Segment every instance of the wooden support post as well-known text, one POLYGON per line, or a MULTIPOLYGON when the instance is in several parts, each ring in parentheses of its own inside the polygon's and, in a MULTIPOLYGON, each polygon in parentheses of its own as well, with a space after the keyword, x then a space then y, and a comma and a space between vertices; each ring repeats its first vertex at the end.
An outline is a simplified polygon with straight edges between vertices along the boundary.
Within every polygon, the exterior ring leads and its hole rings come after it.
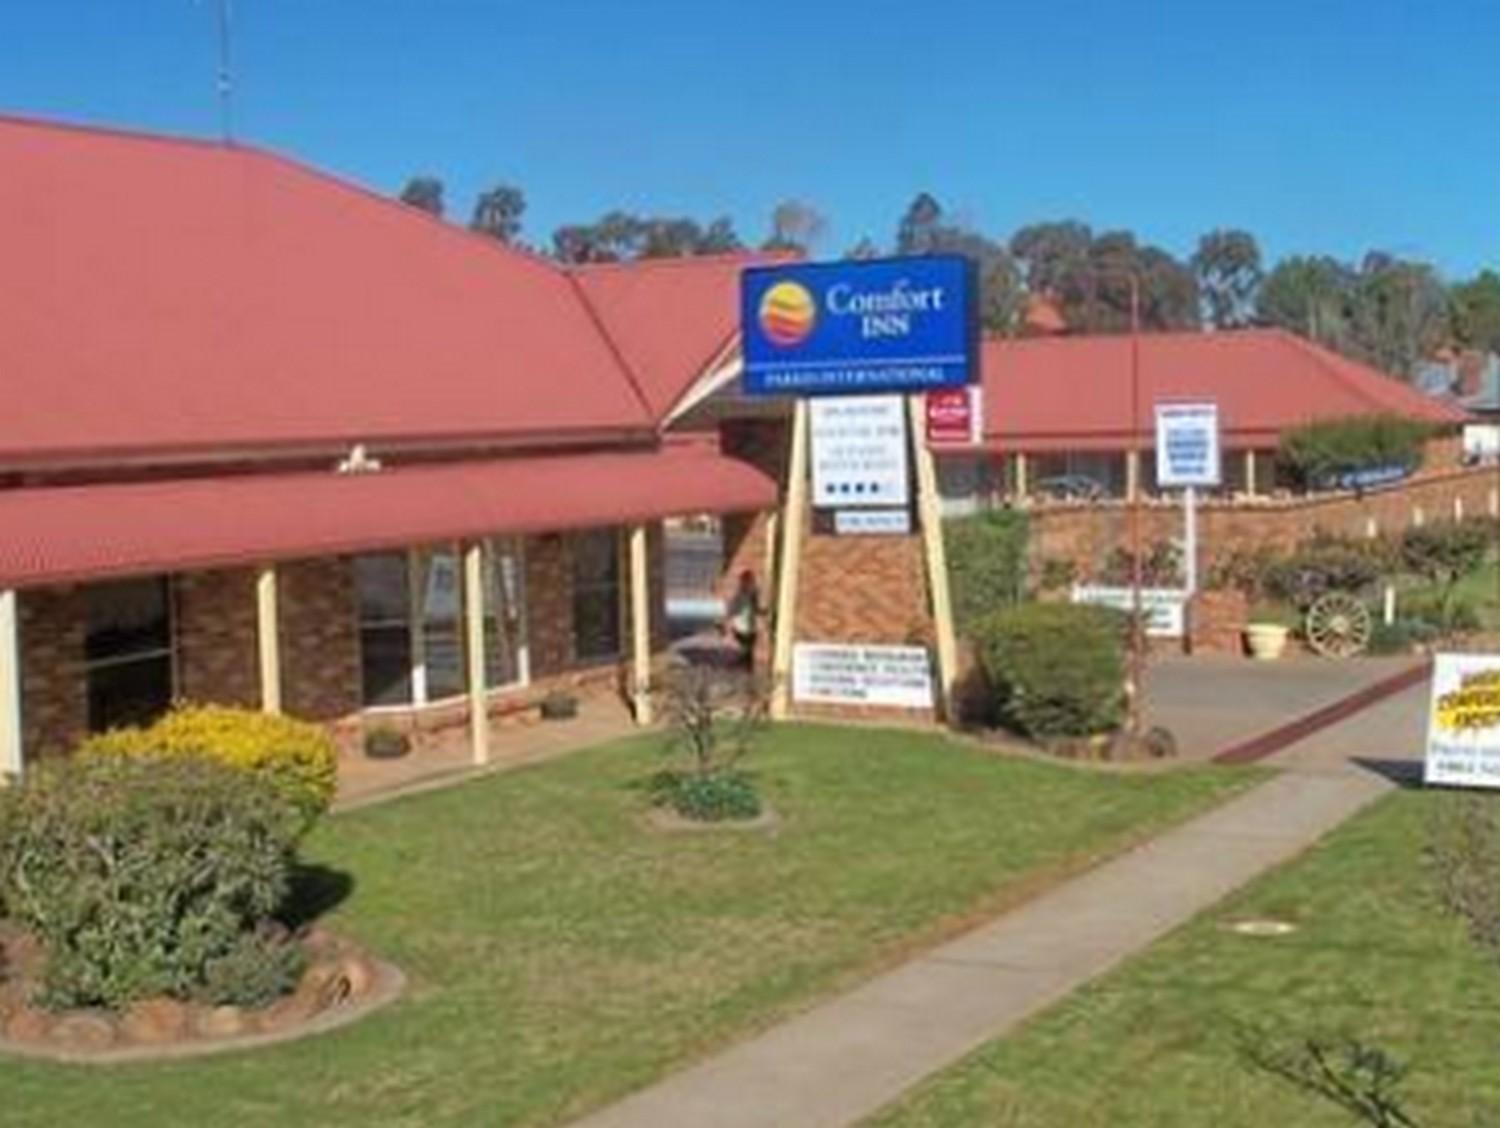
POLYGON ((925 553, 938 660, 938 699, 942 716, 952 724, 955 720, 952 706, 957 678, 957 647, 945 550, 935 460, 923 437, 924 411, 922 394, 908 397, 910 428, 917 472, 918 510, 925 553))
POLYGON ((21 667, 18 595, 15 589, 0 590, 0 785, 8 779, 20 779, 24 766, 22 712, 21 667))
POLYGON ((1023 452, 1018 451, 1014 456, 1014 479, 1013 486, 1014 500, 1018 503, 1023 503, 1027 501, 1029 496, 1029 477, 1028 456, 1023 452))
POLYGON ((261 704, 262 710, 268 713, 280 713, 282 709, 282 693, 279 636, 278 593, 278 578, 275 564, 261 566, 257 576, 256 592, 257 598, 257 633, 261 704))
POLYGON ((473 763, 483 765, 489 762, 489 727, 487 711, 487 684, 484 628, 483 551, 481 542, 463 545, 463 605, 466 627, 467 679, 470 737, 473 763))
POLYGON ((809 412, 806 399, 797 399, 794 409, 787 481, 781 518, 782 550, 777 571, 778 590, 772 672, 771 717, 777 720, 785 719, 790 713, 791 688, 790 684, 803 531, 806 518, 808 478, 809 412))
POLYGON ((651 634, 647 528, 643 523, 631 527, 629 534, 629 547, 632 643, 632 702, 636 724, 644 726, 651 724, 653 719, 651 691, 651 634))
POLYGON ((1126 500, 1134 502, 1139 497, 1141 490, 1141 459, 1138 451, 1132 450, 1126 453, 1126 500))
POLYGON ((1258 491, 1257 474, 1257 461, 1255 449, 1246 449, 1244 453, 1245 479, 1245 491, 1248 496, 1252 497, 1256 496, 1258 491))

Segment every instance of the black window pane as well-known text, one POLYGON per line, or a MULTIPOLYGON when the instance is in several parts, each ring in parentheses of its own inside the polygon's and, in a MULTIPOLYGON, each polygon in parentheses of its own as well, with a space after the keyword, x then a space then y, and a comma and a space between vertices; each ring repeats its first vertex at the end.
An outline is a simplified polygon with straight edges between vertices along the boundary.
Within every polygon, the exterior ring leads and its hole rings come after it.
POLYGON ((90 669, 87 680, 89 728, 96 732, 122 726, 150 723, 170 706, 172 692, 172 672, 170 655, 163 654, 155 657, 123 661, 90 669))
POLYGON ((574 604, 575 649, 578 658, 587 660, 614 657, 620 653, 620 622, 615 589, 576 593, 574 604))
POLYGON ((85 588, 86 616, 85 656, 89 661, 116 658, 144 652, 166 650, 170 645, 170 632, 167 583, 164 577, 90 585, 85 588))
POLYGON ((412 697, 410 633, 405 624, 388 627, 364 627, 361 631, 363 699, 365 705, 396 705, 410 703, 412 697))
POLYGON ((358 557, 355 562, 356 583, 358 592, 361 623, 394 623, 407 621, 410 613, 407 566, 407 556, 403 552, 358 557))

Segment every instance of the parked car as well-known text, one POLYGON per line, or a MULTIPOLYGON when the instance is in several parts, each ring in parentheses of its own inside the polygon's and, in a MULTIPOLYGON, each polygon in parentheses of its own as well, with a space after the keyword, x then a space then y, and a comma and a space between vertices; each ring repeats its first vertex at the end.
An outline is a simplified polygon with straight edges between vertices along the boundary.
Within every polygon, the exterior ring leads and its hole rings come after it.
POLYGON ((1046 497, 1064 500, 1081 500, 1088 501, 1097 500, 1105 496, 1104 487, 1096 480, 1081 474, 1066 474, 1044 478, 1037 481, 1034 488, 1036 493, 1046 497))

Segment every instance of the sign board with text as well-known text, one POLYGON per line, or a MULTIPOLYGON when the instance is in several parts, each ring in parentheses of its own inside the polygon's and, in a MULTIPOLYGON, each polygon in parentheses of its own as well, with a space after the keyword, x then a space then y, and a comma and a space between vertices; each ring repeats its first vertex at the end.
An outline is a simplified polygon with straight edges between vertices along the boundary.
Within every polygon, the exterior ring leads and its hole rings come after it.
MULTIPOLYGON (((1145 622, 1145 632, 1149 637, 1182 638, 1185 630, 1185 608, 1188 597, 1186 592, 1176 589, 1154 588, 1141 588, 1140 603, 1145 622)), ((1099 585, 1075 585, 1070 593, 1072 602, 1110 607, 1131 614, 1135 605, 1131 588, 1099 585)))
POLYGON ((910 510, 905 508, 892 509, 869 509, 837 510, 834 514, 834 530, 836 535, 871 535, 904 536, 910 535, 912 528, 910 510))
POLYGON ((1437 654, 1434 659, 1424 765, 1424 781, 1429 784, 1500 789, 1500 654, 1437 654))
POLYGON ((1156 436, 1156 474, 1158 486, 1163 489, 1178 488, 1217 487, 1221 482, 1220 436, 1217 404, 1212 402, 1168 402, 1157 404, 1155 414, 1156 436))
POLYGON ((934 703, 931 666, 928 651, 922 647, 905 646, 799 643, 794 647, 793 670, 793 695, 795 700, 807 703, 921 709, 931 709, 934 703))
POLYGON ((963 385, 974 379, 977 335, 974 266, 961 255, 936 255, 823 263, 792 262, 746 269, 741 275, 741 318, 744 391, 749 395, 836 395, 918 391, 963 385))
POLYGON ((978 444, 983 438, 982 416, 983 385, 970 385, 962 388, 943 389, 926 393, 925 400, 926 437, 929 443, 939 445, 978 444))
POLYGON ((900 395, 817 398, 810 403, 810 423, 813 505, 822 508, 871 507, 907 507, 909 498, 909 475, 907 449, 907 415, 900 395))

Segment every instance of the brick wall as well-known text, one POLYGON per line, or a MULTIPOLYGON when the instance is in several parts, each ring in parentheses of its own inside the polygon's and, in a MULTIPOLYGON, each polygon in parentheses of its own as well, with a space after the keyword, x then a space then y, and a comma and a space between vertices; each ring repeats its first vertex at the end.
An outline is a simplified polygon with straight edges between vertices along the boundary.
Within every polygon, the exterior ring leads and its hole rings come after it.
POLYGON ((361 676, 357 606, 352 561, 346 557, 328 557, 287 562, 279 566, 278 595, 283 707, 292 716, 316 720, 333 720, 357 712, 361 706, 361 676))
POLYGON ((189 701, 210 702, 253 708, 260 706, 256 571, 248 568, 188 573, 176 577, 173 585, 175 634, 177 649, 177 695, 189 701))
POLYGON ((71 750, 87 732, 87 694, 81 666, 84 653, 85 620, 82 593, 76 586, 22 591, 19 598, 23 741, 27 759, 63 754, 71 750))
MULTIPOLYGON (((1414 524, 1453 520, 1457 500, 1465 517, 1490 515, 1500 500, 1494 467, 1428 473, 1402 484, 1358 494, 1342 493, 1305 498, 1263 499, 1233 503, 1206 501, 1199 505, 1199 537, 1202 568, 1231 551, 1268 547, 1282 552, 1319 533, 1344 536, 1395 535, 1414 524)), ((1129 507, 1120 503, 1096 505, 1037 506, 1031 509, 1030 555, 1034 567, 1049 559, 1071 560, 1084 576, 1092 572, 1113 548, 1129 546, 1129 507)), ((1152 501, 1142 506, 1142 540, 1147 549, 1155 542, 1181 538, 1183 518, 1180 501, 1152 501)))

